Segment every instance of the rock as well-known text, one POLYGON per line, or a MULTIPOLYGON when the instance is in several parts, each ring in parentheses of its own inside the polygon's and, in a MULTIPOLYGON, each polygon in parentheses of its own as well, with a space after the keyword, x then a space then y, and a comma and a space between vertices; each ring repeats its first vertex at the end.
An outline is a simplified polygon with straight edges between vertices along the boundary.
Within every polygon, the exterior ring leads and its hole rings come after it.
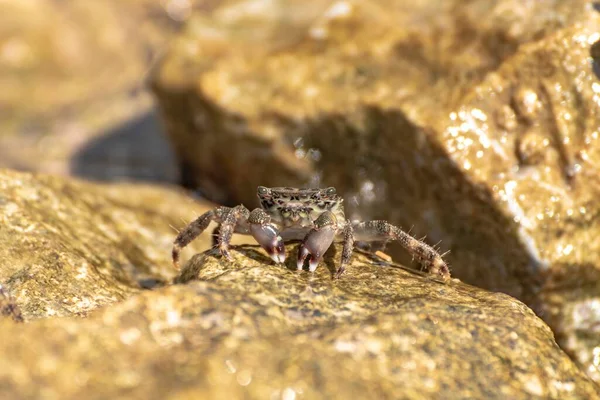
MULTIPOLYGON (((196 203, 179 190, 142 185, 126 184, 101 185, 42 175, 33 175, 0 169, 0 283, 21 310, 24 320, 30 320, 53 316, 84 316, 98 307, 121 301, 143 290, 169 283, 176 272, 171 267, 170 252, 176 232, 173 227, 181 227, 211 206, 206 203, 196 203)), ((211 236, 209 231, 190 246, 186 256, 209 246, 211 236)), ((0 304, 5 300, 0 295, 0 304)))
MULTIPOLYGON (((525 305, 507 295, 489 292, 459 283, 442 284, 395 266, 386 266, 358 252, 343 279, 331 280, 334 261, 328 257, 329 268, 321 265, 315 274, 295 272, 292 257, 286 267, 272 265, 264 252, 253 245, 233 248, 231 264, 207 254, 196 255, 184 268, 177 285, 136 294, 128 300, 92 313, 87 319, 55 318, 19 325, 0 320, 0 377, 2 398, 37 398, 43 393, 46 398, 204 398, 363 398, 368 397, 425 399, 430 398, 453 398, 526 399, 534 397, 562 399, 599 398, 598 388, 555 344, 551 330, 525 305)), ((298 246, 290 244, 288 251, 293 252, 298 246)))
MULTIPOLYGON (((499 263, 495 269, 499 274, 476 273, 473 265, 472 280, 492 288, 497 287, 508 293, 512 291, 498 283, 502 274, 518 278, 520 285, 514 285, 512 292, 527 301, 554 329, 561 346, 578 360, 591 377, 600 382, 600 358, 593 356, 600 353, 600 290, 600 243, 594 239, 600 232, 600 226, 594 216, 600 212, 600 204, 597 200, 600 193, 599 169, 600 153, 597 128, 600 121, 600 84, 593 72, 589 57, 589 47, 598 35, 599 21, 596 16, 587 23, 581 23, 561 30, 539 42, 529 44, 466 95, 442 132, 442 140, 471 182, 481 186, 489 196, 488 202, 496 207, 496 212, 509 220, 510 241, 498 230, 488 229, 496 236, 463 248, 473 253, 486 254, 499 263), (512 242, 519 247, 511 248, 505 244, 512 242)), ((503 226, 485 219, 473 220, 474 226, 488 224, 498 228, 503 226)), ((465 231, 477 236, 477 230, 463 227, 465 231)))
MULTIPOLYGON (((529 304, 556 331, 559 342, 595 380, 600 381, 598 346, 600 260, 599 227, 594 218, 600 211, 598 202, 600 153, 597 136, 600 85, 591 61, 600 28, 600 16, 588 1, 447 1, 441 9, 437 1, 398 2, 385 0, 372 3, 336 2, 320 16, 290 24, 287 32, 269 41, 268 29, 257 23, 249 32, 235 28, 248 25, 227 7, 210 20, 193 18, 153 77, 153 85, 187 185, 221 203, 256 206, 255 186, 335 186, 345 197, 350 218, 387 219, 440 246, 446 252, 454 275, 466 282, 513 295, 529 304)), ((406 260, 405 254, 390 246, 396 259, 406 260)), ((268 19, 271 9, 254 17, 268 19)))
POLYGON ((165 140, 153 112, 153 102, 143 83, 149 69, 187 15, 198 2, 186 2, 188 10, 176 5, 168 7, 151 0, 119 1, 110 0, 91 4, 45 0, 16 1, 0 0, 0 94, 0 166, 65 175, 73 173, 99 179, 113 179, 127 177, 176 182, 178 177, 171 148, 165 140), (105 140, 109 143, 117 142, 120 146, 106 147, 105 140))
MULTIPOLYGON (((386 127, 388 123, 369 113, 389 112, 396 123, 395 136, 416 136, 424 124, 447 118, 453 107, 442 107, 454 102, 516 51, 520 45, 542 37, 558 27, 570 26, 589 13, 588 2, 560 3, 538 2, 526 5, 512 1, 495 2, 482 0, 468 2, 448 1, 442 9, 437 1, 419 0, 408 5, 392 0, 380 0, 367 6, 352 2, 317 2, 318 7, 306 7, 304 1, 285 1, 288 12, 276 1, 271 2, 272 7, 255 8, 247 17, 252 1, 242 1, 215 11, 210 18, 193 16, 151 79, 189 186, 202 191, 214 199, 229 202, 254 202, 256 182, 266 185, 325 183, 327 177, 319 176, 332 168, 342 151, 331 152, 327 146, 336 130, 345 140, 334 144, 351 153, 380 150, 381 143, 365 142, 369 132, 386 127), (311 147, 305 137, 318 129, 329 132, 319 148, 311 147), (421 115, 435 111, 433 121, 421 115), (276 30, 285 21, 285 30, 276 30)), ((354 173, 358 166, 349 165, 344 158, 336 173, 343 175, 338 184, 359 193, 365 180, 354 173)), ((368 161, 361 158, 354 161, 366 170, 368 161)))

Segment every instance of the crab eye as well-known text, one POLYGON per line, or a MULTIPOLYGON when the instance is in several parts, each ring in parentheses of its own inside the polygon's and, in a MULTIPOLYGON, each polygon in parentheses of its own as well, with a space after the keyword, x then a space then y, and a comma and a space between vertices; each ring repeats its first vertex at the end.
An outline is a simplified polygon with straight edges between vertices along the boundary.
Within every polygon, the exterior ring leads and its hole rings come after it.
POLYGON ((283 218, 284 217, 286 218, 290 216, 290 212, 288 211, 282 211, 283 218))
POLYGON ((327 195, 335 195, 336 193, 336 189, 334 187, 330 187, 325 190, 325 191, 327 195))
POLYGON ((268 194, 269 191, 268 188, 267 188, 263 186, 258 186, 257 193, 260 195, 264 195, 268 194))

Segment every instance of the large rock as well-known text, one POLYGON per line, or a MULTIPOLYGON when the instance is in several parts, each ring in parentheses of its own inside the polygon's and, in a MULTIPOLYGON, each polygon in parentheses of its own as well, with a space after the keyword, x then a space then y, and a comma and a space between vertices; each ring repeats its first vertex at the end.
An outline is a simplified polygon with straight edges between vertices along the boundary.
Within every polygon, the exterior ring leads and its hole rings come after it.
MULTIPOLYGON (((192 19, 154 76, 153 84, 187 184, 219 202, 254 206, 256 185, 334 185, 346 198, 350 217, 384 218, 408 228, 446 250, 455 275, 467 282, 514 295, 526 302, 553 327, 560 344, 598 381, 600 377, 598 350, 600 311, 600 242, 593 239, 598 236, 600 146, 598 140, 600 85, 590 62, 590 46, 599 39, 600 17, 589 1, 447 1, 441 8, 438 1, 425 0, 410 2, 383 0, 374 3, 336 2, 317 18, 290 22, 288 30, 270 40, 271 24, 255 24, 249 29, 238 8, 226 7, 210 19, 192 19)), ((267 9, 262 16, 267 21, 274 10, 267 9)))
MULTIPOLYGON (((286 267, 273 265, 265 253, 254 245, 232 248, 233 262, 226 262, 210 252, 193 256, 176 278, 169 259, 174 230, 208 208, 174 189, 140 185, 103 185, 3 170, 0 174, 0 285, 0 398, 164 398, 168 396, 199 398, 283 398, 364 397, 377 393, 379 397, 442 398, 597 398, 599 389, 556 345, 551 330, 522 303, 503 294, 487 292, 455 281, 445 284, 357 251, 346 274, 339 280, 331 279, 340 253, 330 252, 316 274, 294 272, 294 257, 289 257, 286 267)), ((209 231, 185 249, 185 258, 209 245, 209 231)), ((291 255, 298 250, 293 243, 287 249, 291 255)))
POLYGON ((600 397, 598 389, 555 344, 551 330, 522 303, 503 294, 495 294, 459 283, 443 284, 393 266, 384 266, 362 254, 356 254, 344 278, 331 280, 333 259, 327 260, 331 267, 321 266, 314 275, 307 272, 297 273, 290 258, 287 267, 271 265, 265 253, 252 245, 233 249, 233 263, 225 262, 205 253, 196 256, 187 264, 177 281, 182 284, 139 294, 122 303, 105 308, 86 319, 65 318, 36 321, 24 326, 0 320, 0 393, 3 398, 145 398, 283 398, 400 398, 575 399, 600 397))
MULTIPOLYGON (((63 179, 44 175, 33 175, 0 169, 0 281, 7 296, 11 295, 26 320, 55 316, 85 315, 98 307, 120 301, 143 290, 169 283, 175 273, 171 265, 170 254, 172 242, 177 233, 174 229, 183 226, 197 215, 207 210, 210 205, 195 202, 178 190, 140 185, 101 185, 63 179)), ((211 236, 209 231, 190 246, 186 256, 209 246, 211 236)), ((0 302, 7 300, 0 293, 0 302)))

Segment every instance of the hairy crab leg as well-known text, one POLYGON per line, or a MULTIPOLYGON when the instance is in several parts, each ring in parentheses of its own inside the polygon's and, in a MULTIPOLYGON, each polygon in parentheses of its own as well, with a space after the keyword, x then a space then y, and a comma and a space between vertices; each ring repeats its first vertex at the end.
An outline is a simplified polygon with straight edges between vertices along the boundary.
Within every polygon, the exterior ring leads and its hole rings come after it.
POLYGON ((222 218, 231 208, 226 207, 220 207, 206 212, 189 224, 181 231, 179 233, 173 243, 172 254, 173 265, 175 269, 179 269, 179 258, 181 249, 187 245, 202 233, 209 225, 213 221, 220 222, 222 218))
POLYGON ((410 235, 399 228, 383 220, 376 220, 365 222, 354 222, 353 225, 355 235, 359 240, 370 241, 377 241, 394 240, 399 242, 425 269, 430 274, 438 275, 443 279, 447 281, 450 277, 449 267, 438 252, 432 247, 425 243, 414 238, 410 235))
POLYGON ((302 270, 305 261, 309 256, 309 271, 314 272, 323 256, 332 243, 338 230, 337 225, 337 220, 334 214, 329 211, 324 211, 314 222, 314 228, 309 231, 302 242, 299 249, 297 263, 297 269, 302 270))
POLYGON ((229 260, 231 260, 231 256, 229 252, 229 245, 238 222, 246 222, 249 216, 249 211, 244 205, 238 205, 228 211, 222 220, 218 232, 218 247, 221 254, 229 260))
POLYGON ((348 220, 347 220, 342 233, 343 237, 343 247, 342 252, 341 263, 335 275, 336 278, 338 278, 342 275, 345 270, 346 265, 350 262, 354 246, 354 235, 352 223, 348 220))
POLYGON ((271 223, 271 218, 263 209, 257 208, 251 212, 248 218, 249 231, 254 238, 269 255, 275 263, 284 263, 286 256, 284 243, 276 226, 271 223))
MULTIPOLYGON (((173 265, 175 269, 179 269, 179 259, 181 250, 201 234, 209 225, 213 221, 220 224, 213 233, 219 236, 216 243, 222 255, 229 257, 228 247, 233 233, 236 229, 236 224, 245 220, 248 216, 248 210, 242 205, 233 208, 225 207, 218 207, 203 214, 184 228, 178 235, 174 241, 172 251, 172 255, 173 265)), ((214 237, 213 239, 213 245, 215 245, 214 237)))
POLYGON ((0 284, 0 316, 11 317, 13 321, 18 322, 24 322, 23 316, 19 307, 14 300, 4 289, 0 284))

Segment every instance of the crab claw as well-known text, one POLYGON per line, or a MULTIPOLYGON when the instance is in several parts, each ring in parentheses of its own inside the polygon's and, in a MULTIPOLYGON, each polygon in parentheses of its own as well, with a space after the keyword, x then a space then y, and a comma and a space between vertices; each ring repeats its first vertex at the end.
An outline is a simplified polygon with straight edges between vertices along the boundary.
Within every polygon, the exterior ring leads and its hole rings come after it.
POLYGON ((249 230, 254 238, 269 255, 275 263, 283 263, 286 257, 284 243, 276 227, 270 224, 250 224, 249 230))
MULTIPOLYGON (((309 255, 310 253, 308 249, 306 248, 304 243, 301 243, 300 247, 299 248, 297 260, 297 270, 300 271, 303 269, 304 263, 306 259, 309 255)), ((311 259, 312 261, 312 256, 311 259)))
POLYGON ((336 233, 335 217, 330 213, 323 213, 315 222, 315 226, 305 237, 299 248, 297 263, 297 269, 301 270, 307 257, 310 256, 309 263, 309 271, 314 272, 323 256, 334 240, 336 233))

